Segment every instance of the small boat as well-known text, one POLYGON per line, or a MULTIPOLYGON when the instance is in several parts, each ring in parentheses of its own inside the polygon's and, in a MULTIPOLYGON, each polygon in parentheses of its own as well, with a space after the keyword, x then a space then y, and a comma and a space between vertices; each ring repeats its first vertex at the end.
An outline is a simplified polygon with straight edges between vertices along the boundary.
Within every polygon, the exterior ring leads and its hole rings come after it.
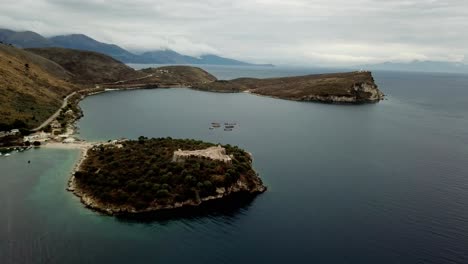
POLYGON ((217 128, 221 126, 219 123, 212 123, 212 127, 217 128))
POLYGON ((3 156, 7 157, 12 155, 8 153, 3 156))
POLYGON ((215 128, 213 127, 208 128, 211 130, 212 130, 215 128))
POLYGON ((227 122, 223 124, 226 126, 234 126, 237 124, 235 122, 231 123, 227 123, 227 122))
POLYGON ((231 128, 231 129, 235 127, 234 125, 225 125, 225 128, 231 128))
POLYGON ((225 128, 224 131, 232 131, 232 129, 230 128, 225 128))

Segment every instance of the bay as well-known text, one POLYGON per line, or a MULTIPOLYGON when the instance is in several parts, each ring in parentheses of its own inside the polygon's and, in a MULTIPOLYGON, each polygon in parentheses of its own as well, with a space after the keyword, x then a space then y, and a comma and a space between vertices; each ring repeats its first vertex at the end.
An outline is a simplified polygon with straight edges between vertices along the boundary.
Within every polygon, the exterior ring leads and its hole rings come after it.
MULTIPOLYGON (((119 219, 102 215, 84 208, 75 197, 65 190, 70 171, 78 156, 78 152, 62 150, 35 150, 0 158, 0 202, 3 209, 0 213, 0 263, 256 263, 466 263, 468 259, 468 147, 468 75, 422 73, 375 72, 374 77, 381 90, 387 95, 387 100, 371 105, 333 105, 287 101, 245 94, 221 94, 182 89, 164 89, 108 92, 86 98, 81 104, 85 116, 79 121, 80 137, 91 141, 117 138, 158 137, 189 138, 238 145, 254 155, 254 166, 269 189, 251 201, 196 215, 140 221, 119 219), (209 130, 210 122, 238 122, 234 131, 209 130)), ((243 76, 260 77, 285 76, 319 72, 324 70, 310 69, 202 66, 222 80, 243 76)))

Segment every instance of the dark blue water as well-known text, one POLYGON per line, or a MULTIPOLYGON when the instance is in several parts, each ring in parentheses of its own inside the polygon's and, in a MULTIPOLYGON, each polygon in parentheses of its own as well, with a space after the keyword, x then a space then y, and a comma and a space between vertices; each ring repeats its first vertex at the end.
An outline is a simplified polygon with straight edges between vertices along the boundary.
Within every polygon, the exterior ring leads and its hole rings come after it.
MULTIPOLYGON (((85 116, 79 123, 81 137, 92 140, 137 136, 191 138, 238 145, 253 153, 255 167, 270 190, 253 200, 227 206, 222 210, 205 212, 195 215, 132 221, 103 216, 82 207, 78 200, 64 190, 72 166, 78 155, 76 151, 39 150, 0 159, 1 177, 0 196, 3 209, 0 213, 0 263, 358 263, 468 263, 468 76, 440 74, 389 73, 378 72, 373 75, 389 100, 373 105, 345 106, 295 102, 245 94, 220 94, 181 89, 164 89, 114 92, 88 97, 81 103, 85 116), (211 131, 207 128, 212 121, 236 121, 240 127, 231 132, 211 131), (31 166, 26 166, 26 160, 32 160, 31 166)), ((294 75, 294 70, 284 69, 206 67, 209 71, 224 79, 242 76, 271 76, 294 75)))

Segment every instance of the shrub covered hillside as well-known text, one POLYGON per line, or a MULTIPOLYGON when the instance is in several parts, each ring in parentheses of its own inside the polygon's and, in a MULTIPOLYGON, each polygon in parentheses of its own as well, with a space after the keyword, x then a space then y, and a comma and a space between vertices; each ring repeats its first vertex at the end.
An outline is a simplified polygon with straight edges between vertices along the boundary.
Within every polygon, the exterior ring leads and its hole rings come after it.
POLYGON ((2 44, 0 44, 0 131, 16 128, 32 128, 37 126, 48 118, 56 111, 60 108, 63 98, 70 93, 79 88, 69 82, 70 74, 57 64, 42 57, 17 48, 2 44))
POLYGON ((139 140, 122 142, 122 146, 116 145, 99 145, 89 150, 88 157, 82 165, 80 170, 75 173, 75 180, 79 189, 100 202, 113 205, 130 206, 139 209, 160 205, 168 205, 191 200, 198 202, 205 197, 216 194, 217 188, 223 187, 228 188, 239 180, 248 185, 255 185, 258 178, 251 166, 251 158, 249 154, 238 147, 227 145, 223 146, 226 150, 226 155, 232 155, 232 164, 205 158, 189 158, 182 162, 172 162, 173 152, 179 149, 186 150, 194 150, 203 149, 214 146, 214 144, 193 140, 184 140, 167 138, 149 139, 140 136, 139 140))

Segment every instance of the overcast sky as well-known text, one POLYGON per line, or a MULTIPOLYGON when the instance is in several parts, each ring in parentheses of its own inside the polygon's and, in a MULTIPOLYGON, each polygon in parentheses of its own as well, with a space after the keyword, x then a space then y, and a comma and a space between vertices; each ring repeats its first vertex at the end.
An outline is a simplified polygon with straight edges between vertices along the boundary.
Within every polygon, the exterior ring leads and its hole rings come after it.
POLYGON ((259 0, 238 0, 234 1, 218 0, 112 0, 0 0, 0 27, 18 30, 31 30, 47 36, 72 33, 82 33, 104 42, 114 43, 131 50, 150 50, 169 48, 185 54, 196 55, 211 53, 259 63, 324 65, 350 65, 388 61, 431 60, 468 61, 465 57, 468 53, 468 0, 259 0))

